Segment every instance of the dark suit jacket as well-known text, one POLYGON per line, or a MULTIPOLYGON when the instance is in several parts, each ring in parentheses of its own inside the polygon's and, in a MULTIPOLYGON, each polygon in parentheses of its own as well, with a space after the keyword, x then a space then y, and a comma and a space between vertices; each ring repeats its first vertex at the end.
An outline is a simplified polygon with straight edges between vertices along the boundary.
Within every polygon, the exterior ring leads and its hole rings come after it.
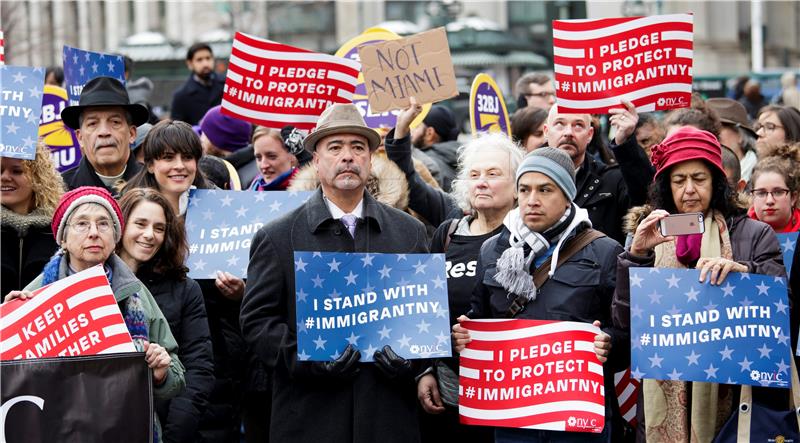
MULTIPOLYGON (((84 155, 77 166, 61 173, 68 190, 72 190, 82 186, 92 186, 105 188, 116 198, 120 197, 117 190, 107 187, 97 175, 93 167, 84 155)), ((139 172, 142 167, 135 159, 135 156, 132 152, 128 160, 126 169, 123 175, 122 180, 126 182, 139 172)))
POLYGON ((274 375, 272 416, 270 433, 272 441, 311 442, 327 441, 346 442, 414 442, 419 440, 416 410, 416 386, 413 379, 388 381, 373 364, 362 364, 358 375, 351 382, 302 376, 304 362, 297 363, 295 292, 293 251, 338 251, 343 252, 428 253, 427 235, 422 223, 400 211, 382 204, 365 192, 363 204, 363 217, 358 221, 354 240, 340 221, 333 219, 319 189, 305 204, 259 230, 252 241, 247 286, 241 309, 241 328, 247 342, 274 375))

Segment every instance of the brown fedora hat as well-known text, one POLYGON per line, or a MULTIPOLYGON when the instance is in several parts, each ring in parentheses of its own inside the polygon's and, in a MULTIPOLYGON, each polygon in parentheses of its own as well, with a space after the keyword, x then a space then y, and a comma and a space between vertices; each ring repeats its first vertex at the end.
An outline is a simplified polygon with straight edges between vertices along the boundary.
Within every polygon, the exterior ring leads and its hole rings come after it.
POLYGON ((746 130, 756 138, 758 137, 750 125, 748 114, 744 106, 737 101, 727 98, 709 98, 706 102, 718 115, 722 123, 735 126, 740 127, 746 130))
POLYGON ((364 136, 368 140, 368 144, 371 151, 375 150, 380 143, 381 139, 380 135, 374 130, 367 126, 357 107, 353 103, 343 104, 333 104, 325 110, 320 117, 316 128, 306 138, 304 142, 305 149, 310 152, 314 152, 317 142, 323 138, 330 135, 346 133, 364 136))
POLYGON ((131 114, 134 126, 139 126, 147 122, 149 118, 149 111, 145 106, 138 104, 131 104, 127 91, 121 82, 113 78, 101 76, 93 79, 86 83, 81 92, 78 105, 65 107, 61 112, 61 118, 65 125, 74 130, 80 129, 79 120, 79 115, 89 107, 115 106, 123 108, 131 114))

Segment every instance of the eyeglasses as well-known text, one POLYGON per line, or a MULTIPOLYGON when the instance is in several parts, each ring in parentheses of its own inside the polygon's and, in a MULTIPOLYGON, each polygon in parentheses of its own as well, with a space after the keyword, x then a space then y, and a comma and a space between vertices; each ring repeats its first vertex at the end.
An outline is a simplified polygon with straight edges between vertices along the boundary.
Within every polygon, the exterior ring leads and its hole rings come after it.
POLYGON ((774 199, 778 199, 786 197, 791 191, 787 189, 777 189, 769 191, 762 189, 751 190, 751 195, 758 199, 765 199, 770 194, 774 199))
POLYGON ((779 125, 769 122, 768 122, 764 124, 756 123, 754 126, 754 131, 757 132, 762 129, 764 128, 765 132, 771 133, 775 131, 775 130, 779 128, 783 128, 783 126, 779 125))
POLYGON ((93 224, 95 225, 98 232, 103 233, 107 233, 112 229, 113 225, 110 220, 105 219, 103 220, 98 220, 97 222, 93 222, 86 220, 82 220, 68 225, 78 233, 84 234, 88 232, 93 224))
POLYGON ((532 97, 546 98, 553 97, 557 94, 555 92, 547 91, 543 91, 545 92, 533 93, 527 93, 523 95, 527 98, 532 97))

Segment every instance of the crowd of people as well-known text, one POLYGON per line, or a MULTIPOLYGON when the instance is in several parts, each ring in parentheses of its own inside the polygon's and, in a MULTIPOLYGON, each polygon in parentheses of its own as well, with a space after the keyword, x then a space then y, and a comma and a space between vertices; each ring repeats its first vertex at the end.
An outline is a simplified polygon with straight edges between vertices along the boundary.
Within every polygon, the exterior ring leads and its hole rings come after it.
MULTIPOLYGON (((739 392, 733 385, 645 380, 640 395, 636 430, 622 417, 614 393, 614 373, 630 366, 630 267, 697 268, 717 286, 733 271, 786 276, 776 233, 800 232, 800 114, 788 95, 785 103, 754 107, 755 93, 745 87, 751 102, 693 96, 691 106, 659 115, 638 113, 632 103, 623 100, 603 124, 597 115, 560 113, 551 77, 538 73, 523 76, 516 85, 517 109, 511 118, 512 134, 458 134, 461 126, 449 108, 438 103, 412 128, 423 107, 413 99, 390 131, 370 129, 354 104, 336 104, 326 109, 307 137, 293 128, 256 127, 221 113, 222 78, 215 74, 212 49, 202 43, 189 48, 186 63, 192 74, 174 96, 171 116, 158 122, 120 81, 101 76, 85 84, 78 105, 66 107, 60 117, 77 135, 83 155, 79 165, 58 175, 42 142, 34 160, 1 158, 2 292, 5 301, 30 298, 32 290, 96 265, 103 266, 134 343, 152 369, 156 439, 171 442, 417 441, 432 442, 712 441, 735 407, 739 392), (363 364, 364 352, 351 345, 330 362, 309 362, 298 358, 294 250, 446 254, 453 358, 408 361, 386 345, 363 364), (593 349, 605 372, 606 426, 600 434, 465 426, 458 421, 458 355, 472 340, 463 320, 506 317, 591 323, 600 328, 593 349), (309 201, 261 228, 252 240, 247 279, 218 269, 215 280, 187 278, 185 217, 191 188, 263 191, 314 190, 309 201), (703 212, 705 233, 665 238, 657 227, 668 214, 703 212)), ((754 401, 789 410, 789 396, 783 391, 754 389, 754 401)), ((792 344, 797 342, 799 310, 792 304, 792 344)), ((800 272, 792 272, 791 293, 800 292, 800 272)))

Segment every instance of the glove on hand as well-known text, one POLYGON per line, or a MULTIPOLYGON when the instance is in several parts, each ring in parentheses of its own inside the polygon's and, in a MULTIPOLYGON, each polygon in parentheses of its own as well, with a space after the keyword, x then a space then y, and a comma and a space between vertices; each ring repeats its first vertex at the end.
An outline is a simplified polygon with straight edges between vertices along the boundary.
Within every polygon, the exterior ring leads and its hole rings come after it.
POLYGON ((389 345, 385 345, 382 349, 375 352, 373 357, 377 367, 381 370, 386 377, 390 379, 407 378, 412 378, 412 365, 410 361, 401 357, 395 353, 389 345))

